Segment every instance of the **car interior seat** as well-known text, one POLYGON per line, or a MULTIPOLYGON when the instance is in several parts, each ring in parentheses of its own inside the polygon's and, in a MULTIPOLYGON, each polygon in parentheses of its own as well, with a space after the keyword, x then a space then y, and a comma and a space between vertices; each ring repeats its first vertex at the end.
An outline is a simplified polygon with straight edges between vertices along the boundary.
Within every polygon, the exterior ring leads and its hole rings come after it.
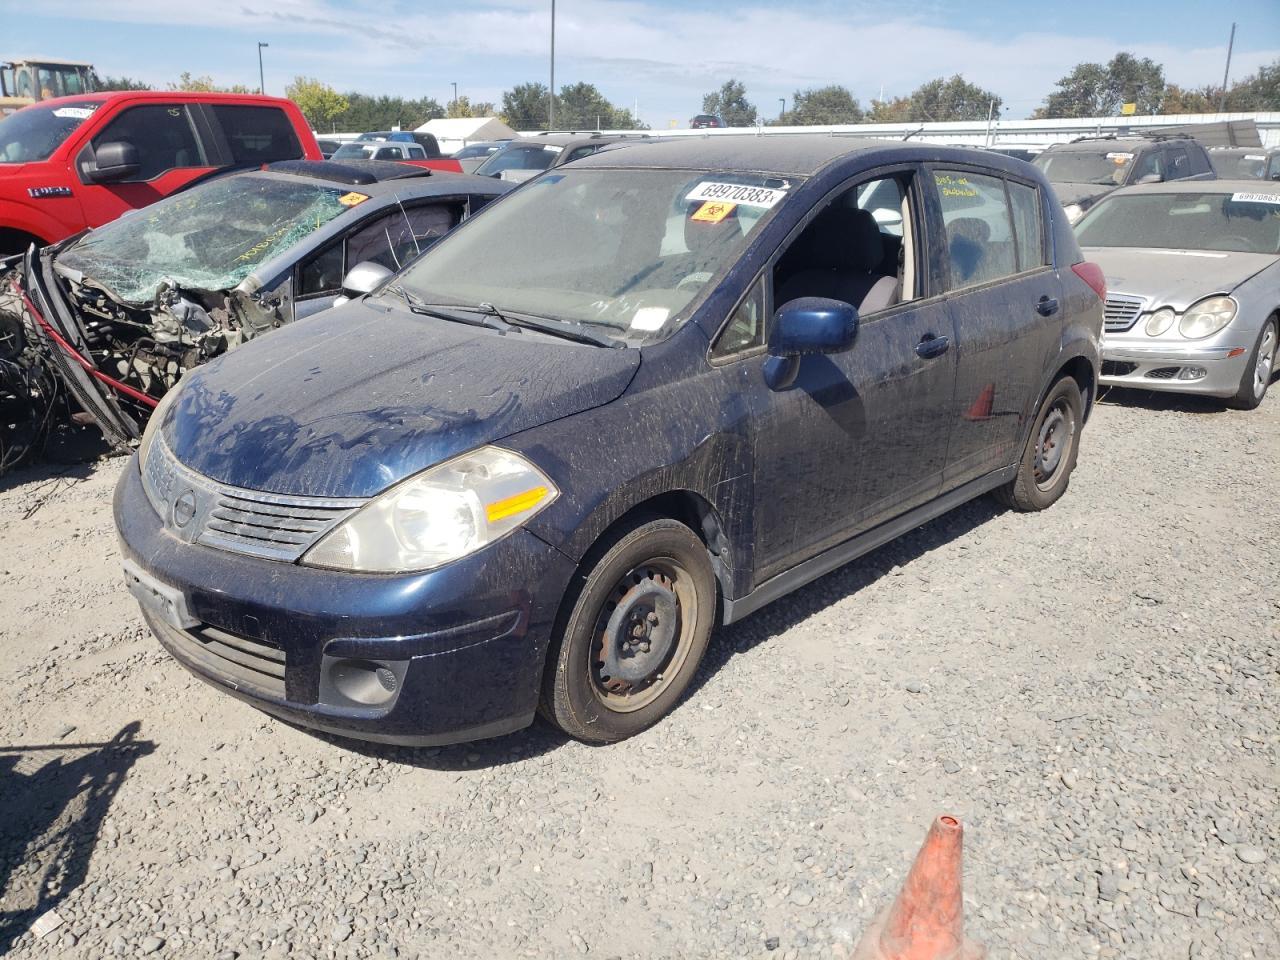
POLYGON ((954 219, 947 226, 951 264, 954 275, 953 281, 959 284, 964 284, 981 281, 988 240, 990 235, 989 225, 979 218, 968 217, 954 219))
POLYGON ((880 273, 886 254, 884 240, 873 215, 867 210, 833 206, 824 211, 809 225, 787 255, 793 270, 779 285, 774 301, 779 305, 801 297, 817 296, 840 300, 853 304, 863 315, 898 303, 901 288, 898 277, 880 273))

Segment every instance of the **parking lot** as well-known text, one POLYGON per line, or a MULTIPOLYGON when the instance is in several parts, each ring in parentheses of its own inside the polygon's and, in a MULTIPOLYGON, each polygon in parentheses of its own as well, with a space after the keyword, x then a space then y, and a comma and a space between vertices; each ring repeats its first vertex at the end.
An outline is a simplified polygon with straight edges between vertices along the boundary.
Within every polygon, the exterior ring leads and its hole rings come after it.
POLYGON ((1111 393, 1089 422, 1070 492, 1045 514, 1007 513, 981 498, 717 634, 691 693, 669 719, 627 742, 593 749, 538 726, 517 735, 455 747, 413 749, 354 745, 293 729, 203 685, 160 650, 122 586, 109 502, 126 460, 26 468, 5 477, 0 495, 0 682, 6 691, 0 761, 18 787, 0 798, 0 866, 7 880, 0 949, 17 957, 641 957, 845 957, 875 911, 890 902, 932 816, 948 810, 965 820, 967 929, 998 957, 1273 957, 1280 953, 1280 832, 1276 818, 1280 599, 1276 496, 1280 456, 1280 395, 1248 414, 1192 398, 1111 393), (64 922, 41 939, 28 932, 31 918, 52 908, 64 922))

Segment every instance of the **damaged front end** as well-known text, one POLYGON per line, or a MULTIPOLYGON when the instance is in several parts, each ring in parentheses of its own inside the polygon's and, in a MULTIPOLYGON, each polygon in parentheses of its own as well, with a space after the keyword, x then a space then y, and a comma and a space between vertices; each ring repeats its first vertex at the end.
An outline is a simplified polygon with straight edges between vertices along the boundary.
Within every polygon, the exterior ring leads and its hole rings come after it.
POLYGON ((250 295, 238 289, 213 291, 185 289, 169 279, 159 283, 152 301, 143 305, 121 302, 106 287, 80 271, 61 262, 56 247, 42 252, 29 251, 22 279, 16 287, 29 320, 28 327, 39 335, 44 353, 81 409, 97 424, 112 445, 127 450, 141 435, 151 411, 185 372, 266 331, 281 325, 281 300, 261 293, 250 295))
POLYGON ((14 287, 22 272, 22 259, 17 257, 0 261, 0 475, 42 450, 60 403, 58 380, 46 354, 31 335, 21 297, 14 287))

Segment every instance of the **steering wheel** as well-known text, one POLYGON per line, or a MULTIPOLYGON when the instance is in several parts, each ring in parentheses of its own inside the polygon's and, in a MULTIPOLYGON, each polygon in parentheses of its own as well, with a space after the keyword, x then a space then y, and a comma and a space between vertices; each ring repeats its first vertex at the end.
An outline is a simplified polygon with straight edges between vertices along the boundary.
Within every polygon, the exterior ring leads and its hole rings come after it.
POLYGON ((711 271, 699 271, 687 275, 676 284, 677 291, 688 286, 705 284, 712 276, 711 271))

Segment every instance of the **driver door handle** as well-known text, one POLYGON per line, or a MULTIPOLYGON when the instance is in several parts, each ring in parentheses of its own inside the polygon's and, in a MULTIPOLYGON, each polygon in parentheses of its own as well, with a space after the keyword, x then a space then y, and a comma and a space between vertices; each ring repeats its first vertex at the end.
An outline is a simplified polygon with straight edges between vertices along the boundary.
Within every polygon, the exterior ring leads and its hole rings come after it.
POLYGON ((1053 315, 1058 309, 1059 303, 1057 299, 1045 295, 1040 298, 1036 305, 1037 312, 1041 315, 1047 317, 1053 315))
POLYGON ((920 358, 929 359, 939 357, 949 349, 950 341, 947 336, 936 336, 927 333, 916 346, 915 351, 920 358))

